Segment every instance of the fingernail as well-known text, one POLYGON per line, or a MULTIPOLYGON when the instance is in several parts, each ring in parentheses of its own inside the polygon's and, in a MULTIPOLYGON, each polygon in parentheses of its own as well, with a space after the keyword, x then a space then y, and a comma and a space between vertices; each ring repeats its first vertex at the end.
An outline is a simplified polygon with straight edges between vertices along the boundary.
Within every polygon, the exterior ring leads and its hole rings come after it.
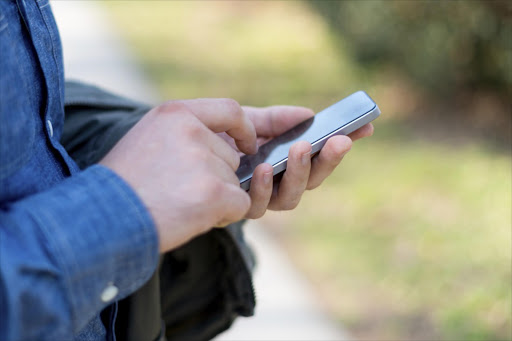
POLYGON ((308 151, 308 153, 303 154, 301 159, 303 167, 304 166, 306 166, 309 161, 311 157, 311 155, 308 151))
POLYGON ((264 173, 263 178, 264 184, 267 185, 270 183, 272 176, 272 172, 267 172, 269 173, 264 173))

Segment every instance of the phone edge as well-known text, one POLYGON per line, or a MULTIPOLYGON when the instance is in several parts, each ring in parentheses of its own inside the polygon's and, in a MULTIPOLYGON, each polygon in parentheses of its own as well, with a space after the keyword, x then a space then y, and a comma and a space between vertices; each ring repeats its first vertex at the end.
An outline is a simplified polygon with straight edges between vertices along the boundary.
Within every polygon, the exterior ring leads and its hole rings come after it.
MULTIPOLYGON (((328 139, 333 136, 338 135, 347 135, 369 123, 376 119, 381 113, 381 112, 377 104, 374 102, 376 106, 369 111, 343 126, 326 135, 318 140, 312 144, 312 150, 311 155, 313 155, 319 151, 325 144, 328 139)), ((288 157, 287 157, 281 161, 273 166, 273 174, 274 176, 284 171, 287 165, 288 157)), ((246 191, 248 191, 250 187, 252 176, 240 184, 240 187, 246 191)), ((370 99, 372 98, 367 95, 370 99)))

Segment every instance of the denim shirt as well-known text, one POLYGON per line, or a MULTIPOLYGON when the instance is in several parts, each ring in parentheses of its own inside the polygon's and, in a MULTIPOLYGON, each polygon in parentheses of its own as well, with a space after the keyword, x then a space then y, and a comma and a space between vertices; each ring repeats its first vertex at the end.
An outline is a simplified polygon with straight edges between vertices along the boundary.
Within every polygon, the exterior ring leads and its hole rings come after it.
POLYGON ((82 172, 60 143, 64 117, 64 75, 60 39, 48 0, 0 0, 0 340, 104 340, 111 333, 116 310, 112 309, 110 319, 104 326, 98 313, 107 306, 129 295, 145 283, 155 270, 158 262, 158 241, 154 224, 146 208, 131 188, 117 175, 102 165, 93 165, 82 172))

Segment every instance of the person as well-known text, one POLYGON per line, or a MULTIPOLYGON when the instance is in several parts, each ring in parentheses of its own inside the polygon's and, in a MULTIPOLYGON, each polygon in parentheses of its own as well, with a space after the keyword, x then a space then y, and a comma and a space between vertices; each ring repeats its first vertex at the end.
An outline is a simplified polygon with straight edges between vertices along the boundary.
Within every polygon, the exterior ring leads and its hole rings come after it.
POLYGON ((244 218, 259 218, 268 210, 289 210, 295 208, 305 190, 319 186, 351 148, 352 140, 371 135, 374 129, 370 124, 349 135, 332 137, 314 160, 310 158, 311 144, 298 142, 290 150, 288 167, 279 184, 273 184, 271 165, 263 164, 256 169, 249 193, 241 190, 235 173, 242 153, 255 153, 260 143, 281 133, 314 114, 307 108, 287 106, 261 108, 243 107, 231 99, 172 100, 152 108, 83 84, 65 82, 59 34, 48 1, 4 0, 0 4, 0 340, 70 340, 179 339, 207 339, 226 329, 237 315, 247 316, 253 314, 254 298, 249 272, 254 262, 244 242, 241 227, 244 218))

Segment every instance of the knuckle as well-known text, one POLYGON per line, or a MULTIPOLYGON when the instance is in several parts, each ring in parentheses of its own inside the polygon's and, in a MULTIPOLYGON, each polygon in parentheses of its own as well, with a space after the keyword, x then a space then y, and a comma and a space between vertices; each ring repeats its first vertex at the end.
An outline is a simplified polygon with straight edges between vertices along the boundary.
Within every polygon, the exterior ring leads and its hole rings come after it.
POLYGON ((239 103, 235 100, 231 98, 224 98, 220 100, 222 100, 224 105, 233 110, 233 111, 242 112, 242 109, 239 103))
POLYGON ((192 197, 198 201, 205 201, 205 198, 208 196, 210 183, 211 182, 209 177, 203 176, 199 176, 197 180, 195 181, 194 186, 198 193, 202 194, 192 197))
POLYGON ((217 178, 213 176, 208 176, 210 177, 205 177, 204 181, 201 186, 203 195, 202 196, 203 200, 210 210, 214 210, 216 213, 220 213, 215 204, 220 201, 222 201, 218 199, 222 198, 224 191, 224 184, 217 178))
POLYGON ((157 112, 160 114, 166 114, 178 112, 184 112, 189 113, 190 111, 186 105, 183 102, 174 100, 169 100, 159 105, 158 108, 157 112))
POLYGON ((190 138, 197 139, 202 136, 204 136, 204 129, 201 125, 196 123, 197 122, 191 122, 191 123, 184 125, 183 130, 186 135, 190 138))
POLYGON ((212 176, 210 179, 207 190, 208 197, 212 199, 214 199, 220 196, 223 196, 225 192, 225 185, 223 181, 216 177, 212 176))
POLYGON ((241 119, 243 115, 243 111, 240 105, 236 100, 228 98, 224 98, 226 99, 222 99, 223 104, 226 108, 226 110, 232 114, 234 119, 241 119))
POLYGON ((300 201, 300 197, 299 199, 292 199, 284 201, 281 205, 281 209, 284 210, 291 210, 295 209, 298 205, 300 201))

